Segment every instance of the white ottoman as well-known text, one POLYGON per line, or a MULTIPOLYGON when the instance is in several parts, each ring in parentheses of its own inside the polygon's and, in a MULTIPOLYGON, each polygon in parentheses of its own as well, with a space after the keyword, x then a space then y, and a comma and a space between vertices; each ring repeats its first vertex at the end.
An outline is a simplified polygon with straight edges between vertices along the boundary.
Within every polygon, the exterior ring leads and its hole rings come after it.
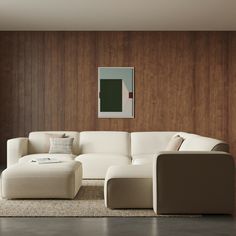
POLYGON ((7 199, 28 198, 54 198, 69 199, 73 199, 78 192, 82 184, 82 163, 75 161, 68 161, 59 163, 47 164, 28 163, 16 164, 6 169, 2 172, 2 197, 7 199))

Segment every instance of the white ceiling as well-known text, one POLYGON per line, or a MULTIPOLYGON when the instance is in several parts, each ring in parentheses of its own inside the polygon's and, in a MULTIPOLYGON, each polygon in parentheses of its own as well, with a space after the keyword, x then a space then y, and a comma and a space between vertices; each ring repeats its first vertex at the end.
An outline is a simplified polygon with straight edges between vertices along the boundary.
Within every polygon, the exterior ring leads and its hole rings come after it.
POLYGON ((0 30, 236 30, 236 0, 0 0, 0 30))

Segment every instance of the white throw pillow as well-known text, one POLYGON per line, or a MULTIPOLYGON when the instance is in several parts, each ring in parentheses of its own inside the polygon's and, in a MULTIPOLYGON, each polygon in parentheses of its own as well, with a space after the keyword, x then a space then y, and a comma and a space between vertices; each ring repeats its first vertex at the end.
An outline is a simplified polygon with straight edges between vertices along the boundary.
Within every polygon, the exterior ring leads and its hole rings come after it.
POLYGON ((169 143, 168 143, 166 148, 165 151, 178 151, 184 140, 184 138, 178 135, 174 135, 170 140, 169 143))
POLYGON ((73 142, 74 138, 50 138, 50 148, 49 153, 54 153, 68 154, 72 154, 72 150, 73 142))

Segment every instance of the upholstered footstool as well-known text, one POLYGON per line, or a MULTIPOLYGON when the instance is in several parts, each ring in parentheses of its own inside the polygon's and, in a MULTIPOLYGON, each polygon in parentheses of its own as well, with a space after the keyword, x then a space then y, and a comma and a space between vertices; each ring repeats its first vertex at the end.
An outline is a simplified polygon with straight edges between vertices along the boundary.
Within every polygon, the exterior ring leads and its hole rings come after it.
POLYGON ((66 161, 59 163, 44 164, 32 163, 21 163, 13 165, 9 167, 2 172, 2 197, 7 199, 28 198, 54 198, 69 199, 73 199, 79 190, 82 183, 82 163, 75 161, 66 161))
POLYGON ((104 192, 105 206, 112 209, 119 208, 153 208, 152 187, 152 164, 146 164, 144 165, 134 165, 112 166, 110 167, 107 172, 104 185, 104 192))

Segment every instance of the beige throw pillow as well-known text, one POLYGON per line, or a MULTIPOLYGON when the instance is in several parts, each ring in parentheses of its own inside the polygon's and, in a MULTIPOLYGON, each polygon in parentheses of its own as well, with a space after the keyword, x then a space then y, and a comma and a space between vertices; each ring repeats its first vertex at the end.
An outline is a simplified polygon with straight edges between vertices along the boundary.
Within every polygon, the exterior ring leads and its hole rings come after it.
POLYGON ((43 140, 44 138, 44 143, 45 143, 44 145, 47 151, 48 152, 50 148, 50 138, 62 138, 64 134, 60 134, 54 133, 55 134, 49 133, 45 133, 44 136, 43 140))
POLYGON ((166 151, 178 151, 184 140, 184 138, 180 137, 182 136, 176 135, 172 137, 167 145, 167 146, 165 150, 166 151))
POLYGON ((50 148, 49 153, 56 154, 56 153, 67 154, 72 154, 72 150, 73 142, 74 138, 50 138, 50 148))

